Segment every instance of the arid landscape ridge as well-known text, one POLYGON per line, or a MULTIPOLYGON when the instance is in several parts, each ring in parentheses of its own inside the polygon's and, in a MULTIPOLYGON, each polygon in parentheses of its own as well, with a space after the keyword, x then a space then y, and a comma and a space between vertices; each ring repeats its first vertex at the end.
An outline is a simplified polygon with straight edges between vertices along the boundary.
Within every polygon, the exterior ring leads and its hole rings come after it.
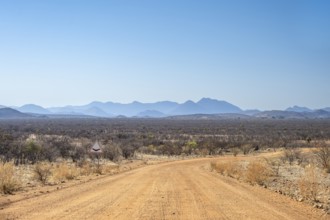
POLYGON ((16 107, 0 105, 0 118, 15 118, 38 117, 91 117, 102 117, 106 118, 123 117, 154 118, 172 117, 181 118, 192 117, 196 118, 201 117, 207 117, 211 118, 224 117, 230 118, 245 117, 274 118, 282 119, 291 118, 301 119, 312 118, 330 118, 330 107, 319 109, 312 109, 305 107, 295 106, 282 110, 275 110, 261 111, 257 109, 249 110, 243 110, 239 107, 226 101, 219 100, 208 98, 203 98, 197 102, 194 102, 189 100, 181 104, 176 102, 168 101, 163 101, 151 103, 143 103, 135 101, 131 103, 126 104, 111 102, 101 102, 95 101, 86 105, 76 106, 68 105, 70 106, 45 108, 39 105, 33 104, 28 104, 18 107, 16 107))

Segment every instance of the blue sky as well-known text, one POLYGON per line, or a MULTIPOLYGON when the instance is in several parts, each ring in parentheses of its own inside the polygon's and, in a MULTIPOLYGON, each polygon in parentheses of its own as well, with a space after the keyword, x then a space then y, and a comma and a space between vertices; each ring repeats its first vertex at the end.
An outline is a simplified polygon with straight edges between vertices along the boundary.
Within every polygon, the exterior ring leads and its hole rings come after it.
POLYGON ((0 105, 19 105, 34 103, 45 107, 86 104, 92 101, 112 101, 126 103, 133 101, 150 102, 165 100, 183 102, 189 99, 196 102, 203 97, 210 97, 231 102, 245 109, 255 108, 264 109, 282 109, 294 105, 306 106, 312 108, 322 108, 330 105, 330 1, 324 0, 252 0, 248 1, 228 0, 130 0, 38 0, 0 0, 0 105))

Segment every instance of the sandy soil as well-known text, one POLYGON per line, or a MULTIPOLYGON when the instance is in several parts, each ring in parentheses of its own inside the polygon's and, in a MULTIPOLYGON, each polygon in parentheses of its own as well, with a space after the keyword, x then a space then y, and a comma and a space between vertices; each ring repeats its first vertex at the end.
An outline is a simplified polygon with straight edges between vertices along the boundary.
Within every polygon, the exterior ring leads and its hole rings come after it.
POLYGON ((257 186, 251 186, 233 179, 221 176, 207 170, 212 159, 193 159, 146 166, 112 176, 107 176, 87 182, 18 201, 0 205, 0 219, 265 219, 269 220, 274 219, 329 219, 329 215, 325 215, 322 211, 257 186))

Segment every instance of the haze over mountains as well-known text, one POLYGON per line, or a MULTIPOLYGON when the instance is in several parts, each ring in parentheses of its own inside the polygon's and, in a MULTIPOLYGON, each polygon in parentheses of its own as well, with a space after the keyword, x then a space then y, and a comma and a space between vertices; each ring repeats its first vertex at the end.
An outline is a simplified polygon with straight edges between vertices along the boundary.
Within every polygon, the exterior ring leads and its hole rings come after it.
POLYGON ((38 116, 57 117, 75 117, 79 116, 108 117, 140 117, 144 118, 147 117, 156 118, 172 116, 180 116, 180 118, 195 116, 206 117, 250 117, 273 118, 330 118, 330 108, 326 108, 319 110, 314 110, 304 107, 294 106, 282 111, 266 111, 262 112, 256 109, 254 110, 243 110, 237 106, 225 101, 207 98, 203 98, 197 102, 194 102, 189 100, 181 104, 174 102, 166 101, 151 103, 142 103, 136 101, 128 104, 124 104, 111 102, 93 102, 89 104, 80 106, 71 106, 47 108, 33 104, 29 104, 17 107, 8 108, 0 105, 0 117, 5 118, 7 114, 9 118, 13 118, 15 114, 18 117, 34 117, 38 116))

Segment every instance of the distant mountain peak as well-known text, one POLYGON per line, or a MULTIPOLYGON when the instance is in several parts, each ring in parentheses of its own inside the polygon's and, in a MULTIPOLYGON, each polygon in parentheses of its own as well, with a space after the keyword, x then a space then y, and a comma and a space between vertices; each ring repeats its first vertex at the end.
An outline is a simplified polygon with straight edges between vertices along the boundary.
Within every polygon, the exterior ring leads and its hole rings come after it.
POLYGON ((16 108, 17 110, 24 113, 28 113, 43 114, 49 114, 50 112, 46 109, 38 105, 32 104, 27 104, 25 105, 24 105, 18 108, 16 108))
POLYGON ((285 110, 285 111, 298 112, 311 112, 314 111, 306 107, 303 107, 295 105, 292 107, 290 107, 285 110))
POLYGON ((219 100, 214 99, 210 98, 204 97, 197 102, 198 103, 204 102, 215 101, 221 101, 219 100))
POLYGON ((187 101, 182 104, 197 104, 191 100, 187 100, 187 101))
POLYGON ((196 103, 205 109, 207 109, 208 110, 204 113, 212 114, 223 113, 241 113, 242 111, 240 108, 232 104, 225 101, 208 98, 202 98, 201 100, 196 103))

